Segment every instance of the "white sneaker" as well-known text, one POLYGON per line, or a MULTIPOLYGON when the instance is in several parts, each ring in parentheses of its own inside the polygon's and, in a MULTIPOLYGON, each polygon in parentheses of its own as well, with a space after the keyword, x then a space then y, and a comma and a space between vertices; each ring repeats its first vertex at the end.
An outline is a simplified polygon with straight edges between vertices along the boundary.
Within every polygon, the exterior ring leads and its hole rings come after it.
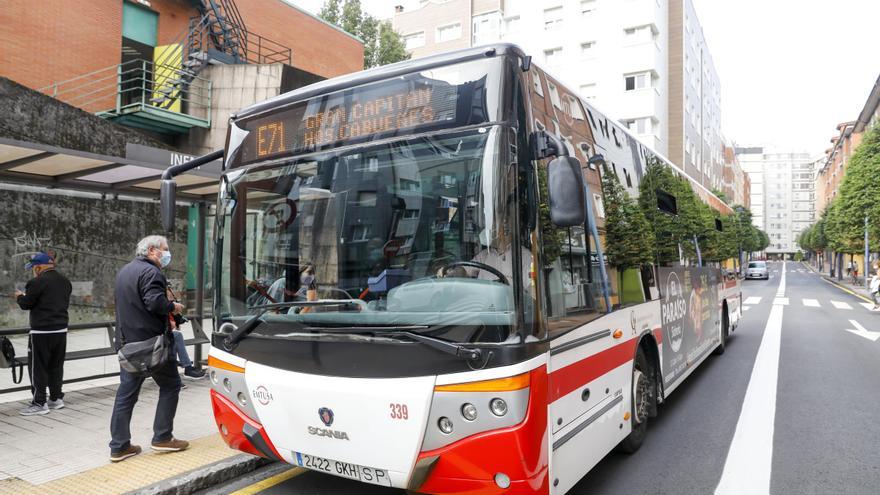
POLYGON ((63 399, 59 399, 54 401, 52 400, 48 400, 47 404, 49 409, 52 410, 56 410, 64 408, 65 406, 63 399))
POLYGON ((39 405, 32 402, 29 406, 19 412, 19 414, 23 416, 44 415, 49 413, 49 409, 47 404, 39 405))

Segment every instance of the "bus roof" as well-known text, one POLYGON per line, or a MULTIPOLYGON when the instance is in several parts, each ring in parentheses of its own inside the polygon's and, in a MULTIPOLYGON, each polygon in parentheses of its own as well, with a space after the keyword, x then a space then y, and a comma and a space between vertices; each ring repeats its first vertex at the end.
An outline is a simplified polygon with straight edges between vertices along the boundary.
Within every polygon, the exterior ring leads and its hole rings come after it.
POLYGON ((414 72, 482 58, 489 58, 502 55, 526 56, 522 49, 512 43, 498 43, 442 53, 412 60, 408 60, 353 73, 329 79, 294 90, 244 108, 231 116, 234 120, 251 117, 269 111, 275 110, 305 99, 381 80, 408 74, 414 72))

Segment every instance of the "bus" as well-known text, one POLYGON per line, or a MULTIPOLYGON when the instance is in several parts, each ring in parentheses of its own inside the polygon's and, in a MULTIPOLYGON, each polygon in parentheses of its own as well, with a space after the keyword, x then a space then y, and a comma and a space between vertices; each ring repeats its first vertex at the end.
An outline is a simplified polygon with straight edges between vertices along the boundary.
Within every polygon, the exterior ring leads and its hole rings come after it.
MULTIPOLYGON (((328 474, 420 493, 565 493, 612 449, 634 452, 645 441, 650 418, 682 381, 714 351, 719 354, 742 316, 739 281, 705 245, 711 233, 682 231, 689 209, 708 204, 719 218, 732 212, 726 204, 545 71, 514 44, 496 44, 407 61, 319 82, 248 107, 230 117, 214 230, 214 325, 208 362, 214 418, 224 441, 234 449, 328 474), (613 212, 602 181, 613 177, 620 197, 641 210, 651 235, 636 254, 643 260, 627 267, 605 221, 613 212), (684 186, 697 201, 684 201, 684 186)), ((164 199, 173 198, 173 177, 162 185, 164 199)))

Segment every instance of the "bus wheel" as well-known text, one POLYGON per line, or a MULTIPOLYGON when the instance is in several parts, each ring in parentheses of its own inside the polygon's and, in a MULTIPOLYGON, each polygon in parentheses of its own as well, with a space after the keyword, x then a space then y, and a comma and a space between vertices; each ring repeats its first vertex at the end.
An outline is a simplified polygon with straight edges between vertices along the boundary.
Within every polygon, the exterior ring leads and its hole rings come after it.
POLYGON ((729 319, 726 307, 723 310, 720 333, 720 341, 717 347, 714 349, 713 354, 717 355, 721 355, 725 353, 726 347, 726 341, 728 337, 729 333, 729 319))
POLYGON ((634 453, 640 448, 647 434, 648 418, 651 407, 650 401, 652 397, 651 390, 652 385, 651 380, 652 373, 643 349, 639 347, 634 363, 632 381, 632 414, 630 419, 632 431, 620 444, 618 449, 625 453, 634 453))

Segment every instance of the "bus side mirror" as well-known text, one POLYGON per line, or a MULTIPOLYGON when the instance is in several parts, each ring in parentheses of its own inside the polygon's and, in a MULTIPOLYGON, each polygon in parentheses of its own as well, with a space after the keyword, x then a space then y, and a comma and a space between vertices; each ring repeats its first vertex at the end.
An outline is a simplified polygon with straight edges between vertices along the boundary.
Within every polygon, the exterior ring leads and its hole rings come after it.
POLYGON ((171 232, 174 228, 176 208, 176 183, 174 180, 162 179, 160 187, 160 213, 163 229, 167 232, 171 232))
POLYGON ((580 161, 570 156, 558 156, 551 161, 548 167, 548 184, 551 220, 554 225, 561 227, 568 227, 584 225, 586 218, 586 200, 580 161))

